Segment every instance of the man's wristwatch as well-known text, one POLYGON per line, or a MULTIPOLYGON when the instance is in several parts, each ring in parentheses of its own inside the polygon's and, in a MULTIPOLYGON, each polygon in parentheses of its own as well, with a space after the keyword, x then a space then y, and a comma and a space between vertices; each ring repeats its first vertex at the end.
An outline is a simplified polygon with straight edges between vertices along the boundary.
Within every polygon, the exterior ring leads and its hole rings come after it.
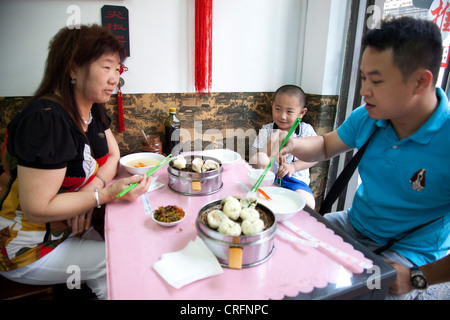
POLYGON ((420 270, 418 267, 413 267, 411 268, 410 269, 411 282, 413 286, 413 287, 419 290, 425 290, 427 287, 428 286, 426 277, 424 275, 420 270))

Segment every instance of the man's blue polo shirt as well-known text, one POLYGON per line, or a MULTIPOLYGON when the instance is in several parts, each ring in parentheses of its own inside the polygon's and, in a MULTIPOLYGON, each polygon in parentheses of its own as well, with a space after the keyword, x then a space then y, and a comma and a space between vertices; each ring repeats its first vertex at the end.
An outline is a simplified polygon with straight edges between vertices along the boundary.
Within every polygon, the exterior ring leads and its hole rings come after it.
POLYGON ((355 228, 383 246, 391 238, 397 238, 416 227, 440 217, 444 217, 396 243, 392 248, 419 266, 436 260, 444 256, 450 248, 450 112, 448 100, 443 90, 437 88, 437 95, 440 101, 438 108, 427 122, 415 133, 407 138, 399 140, 389 121, 371 119, 363 105, 354 111, 337 131, 342 141, 353 148, 361 148, 378 125, 378 127, 358 167, 362 182, 357 191, 349 213, 350 221, 355 228))

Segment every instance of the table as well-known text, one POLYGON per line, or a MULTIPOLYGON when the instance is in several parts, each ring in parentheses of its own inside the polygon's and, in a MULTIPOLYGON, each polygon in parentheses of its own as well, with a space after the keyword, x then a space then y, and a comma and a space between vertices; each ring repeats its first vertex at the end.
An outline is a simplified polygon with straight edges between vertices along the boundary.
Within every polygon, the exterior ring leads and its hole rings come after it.
MULTIPOLYGON (((207 203, 230 196, 244 197, 246 193, 236 182, 241 181, 249 186, 247 179, 248 165, 243 159, 234 164, 226 166, 222 175, 223 187, 216 193, 206 196, 187 196, 176 193, 168 187, 168 172, 165 167, 154 175, 164 186, 148 193, 151 206, 154 210, 160 206, 175 205, 183 207, 188 217, 177 226, 169 228, 157 225, 144 210, 143 199, 138 199, 132 203, 121 200, 106 205, 105 233, 108 286, 108 299, 131 300, 153 299, 164 300, 240 300, 289 299, 383 299, 391 282, 395 280, 396 272, 388 264, 340 231, 336 229, 312 209, 306 207, 289 220, 315 237, 352 256, 369 263, 373 263, 374 268, 366 270, 355 264, 347 263, 334 254, 320 248, 309 247, 293 243, 276 236, 274 243, 275 248, 272 256, 260 265, 240 270, 225 268, 222 274, 194 282, 179 289, 172 288, 152 267, 164 253, 179 251, 198 235, 194 224, 199 211, 207 203), (376 289, 371 289, 369 284, 374 284, 376 289)), ((128 175, 124 169, 120 168, 118 178, 128 175)), ((280 230, 290 232, 283 225, 277 224, 280 230)))

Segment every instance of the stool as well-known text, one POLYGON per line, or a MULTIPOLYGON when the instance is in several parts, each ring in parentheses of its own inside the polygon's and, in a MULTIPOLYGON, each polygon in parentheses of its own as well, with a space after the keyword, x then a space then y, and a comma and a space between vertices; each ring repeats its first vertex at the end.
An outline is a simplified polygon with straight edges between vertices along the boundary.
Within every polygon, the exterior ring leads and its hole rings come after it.
POLYGON ((30 285, 18 283, 10 280, 0 275, 0 300, 12 300, 30 298, 37 298, 40 296, 44 297, 47 295, 50 299, 53 292, 53 285, 30 285))

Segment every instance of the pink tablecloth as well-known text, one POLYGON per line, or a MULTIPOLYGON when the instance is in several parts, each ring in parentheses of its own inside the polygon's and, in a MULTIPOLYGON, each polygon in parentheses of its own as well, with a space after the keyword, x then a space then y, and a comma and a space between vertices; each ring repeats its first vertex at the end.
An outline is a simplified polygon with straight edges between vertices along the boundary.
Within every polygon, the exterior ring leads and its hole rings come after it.
MULTIPOLYGON (((294 244, 276 236, 274 252, 270 259, 257 266, 240 270, 225 268, 223 274, 197 281, 179 289, 175 289, 156 273, 152 266, 165 253, 181 250, 192 240, 196 238, 195 220, 199 210, 206 203, 229 196, 244 196, 245 192, 236 184, 239 180, 249 185, 247 179, 247 164, 243 161, 225 169, 223 175, 223 187, 219 192, 209 196, 191 197, 177 194, 168 187, 168 175, 165 167, 157 173, 158 181, 164 183, 164 187, 148 194, 153 210, 159 206, 174 205, 182 207, 187 212, 187 219, 175 227, 169 228, 160 226, 153 222, 150 215, 145 214, 142 198, 133 203, 118 201, 107 205, 105 230, 107 254, 108 292, 110 299, 186 299, 190 300, 201 299, 217 300, 246 299, 279 299, 296 296, 300 292, 307 293, 316 288, 322 288, 331 283, 346 282, 353 273, 360 273, 364 270, 359 266, 346 263, 337 256, 323 249, 294 244)), ((290 221, 315 237, 357 258, 370 263, 361 253, 345 242, 331 230, 302 210, 293 217, 290 221)), ((293 234, 284 226, 279 224, 278 229, 293 234)))

